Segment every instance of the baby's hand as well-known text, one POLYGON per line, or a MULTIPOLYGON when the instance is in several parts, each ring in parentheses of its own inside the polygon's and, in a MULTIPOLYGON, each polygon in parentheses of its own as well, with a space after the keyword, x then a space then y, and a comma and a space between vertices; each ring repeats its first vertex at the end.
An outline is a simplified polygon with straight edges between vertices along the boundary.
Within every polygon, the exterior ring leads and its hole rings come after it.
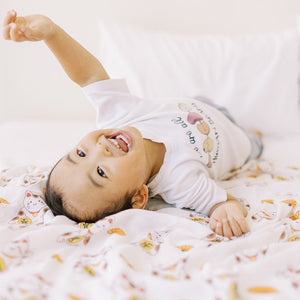
POLYGON ((51 37, 54 31, 55 24, 48 18, 44 16, 40 15, 33 15, 22 17, 17 16, 17 14, 14 10, 10 10, 7 14, 4 20, 3 29, 3 34, 4 38, 8 40, 12 40, 17 42, 28 41, 36 41, 45 40, 51 37))
POLYGON ((213 209, 210 218, 210 228, 219 235, 223 235, 227 237, 235 236, 239 236, 249 231, 248 225, 245 218, 247 214, 245 207, 237 200, 227 200, 227 201, 216 205, 213 209))

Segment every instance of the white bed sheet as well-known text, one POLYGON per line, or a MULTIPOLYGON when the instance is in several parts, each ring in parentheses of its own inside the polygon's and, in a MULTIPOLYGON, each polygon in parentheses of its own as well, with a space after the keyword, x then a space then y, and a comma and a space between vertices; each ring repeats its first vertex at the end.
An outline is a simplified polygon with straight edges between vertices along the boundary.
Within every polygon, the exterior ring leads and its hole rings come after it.
POLYGON ((13 167, 33 164, 39 166, 51 166, 63 155, 74 146, 84 134, 94 129, 94 122, 73 122, 38 120, 28 120, 26 121, 13 121, 0 124, 0 139, 1 143, 0 152, 0 170, 13 167))
MULTIPOLYGON (((298 156, 300 149, 300 139, 295 136, 282 138, 266 138, 263 159, 250 162, 221 185, 247 205, 249 211, 248 216, 251 232, 241 237, 229 239, 214 234, 209 230, 207 217, 189 210, 182 210, 171 207, 158 200, 151 202, 147 210, 126 210, 92 224, 81 223, 77 224, 62 216, 54 217, 43 202, 43 191, 49 167, 43 168, 33 166, 15 167, 16 162, 10 161, 11 168, 1 173, 0 204, 0 299, 96 299, 300 299, 300 160, 298 156)), ((73 132, 72 138, 63 147, 49 154, 54 161, 80 132, 73 132)), ((51 141, 55 143, 59 137, 48 137, 43 142, 51 141)), ((48 148, 41 144, 41 151, 49 151, 52 145, 48 148)), ((29 155, 22 162, 27 162, 29 155)), ((36 153, 36 147, 31 150, 36 153)), ((16 124, 12 127, 17 130, 16 124)))

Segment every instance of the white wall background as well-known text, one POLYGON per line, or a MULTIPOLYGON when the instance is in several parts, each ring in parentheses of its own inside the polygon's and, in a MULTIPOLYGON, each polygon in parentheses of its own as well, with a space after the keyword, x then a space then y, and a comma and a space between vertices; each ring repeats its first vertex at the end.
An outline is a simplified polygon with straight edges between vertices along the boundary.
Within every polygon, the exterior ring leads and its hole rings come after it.
MULTIPOLYGON (((130 24, 135 24, 146 28, 166 30, 170 32, 187 33, 229 34, 233 35, 275 31, 296 26, 296 16, 300 11, 300 0, 294 0, 133 0, 88 0, 84 1, 74 0, 54 0, 50 1, 32 0, 0 0, 0 22, 2 23, 6 11, 13 8, 20 14, 32 14, 37 13, 44 14, 50 17, 96 56, 98 56, 97 18, 102 18, 130 24)), ((16 43, 5 41, 0 37, 0 120, 41 119, 68 120, 94 120, 94 113, 92 108, 85 100, 79 88, 69 80, 50 52, 41 42, 33 43, 16 43)))

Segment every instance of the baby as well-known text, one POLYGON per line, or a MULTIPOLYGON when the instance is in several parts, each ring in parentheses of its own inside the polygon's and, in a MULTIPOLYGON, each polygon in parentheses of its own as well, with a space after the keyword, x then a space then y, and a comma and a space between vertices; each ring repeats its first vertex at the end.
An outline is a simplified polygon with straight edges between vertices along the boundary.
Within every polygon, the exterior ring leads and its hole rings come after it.
POLYGON ((93 222, 107 215, 129 208, 144 209, 149 198, 158 194, 167 202, 181 208, 189 208, 210 216, 210 228, 218 234, 226 236, 238 236, 249 231, 246 219, 247 211, 240 202, 217 185, 215 181, 222 178, 232 170, 240 167, 250 159, 258 157, 262 152, 261 140, 256 136, 248 134, 234 122, 227 111, 222 111, 206 99, 177 98, 155 101, 145 101, 131 94, 128 89, 124 80, 110 78, 99 61, 47 17, 40 15, 21 17, 14 11, 9 11, 4 21, 3 34, 5 39, 16 41, 44 41, 57 58, 69 77, 80 86, 97 111, 97 129, 83 137, 76 147, 58 161, 50 173, 46 190, 46 202, 55 215, 63 214, 76 221, 93 222))

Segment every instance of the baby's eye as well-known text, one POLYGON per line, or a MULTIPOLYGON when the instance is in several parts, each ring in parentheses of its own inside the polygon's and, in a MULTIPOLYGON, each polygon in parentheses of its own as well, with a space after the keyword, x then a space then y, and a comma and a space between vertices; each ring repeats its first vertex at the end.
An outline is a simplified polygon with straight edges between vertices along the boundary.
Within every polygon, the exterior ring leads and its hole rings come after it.
POLYGON ((77 150, 77 155, 81 157, 85 157, 86 155, 83 151, 79 150, 77 150))
POLYGON ((107 177, 103 170, 99 167, 97 167, 97 173, 102 177, 107 178, 107 177))

